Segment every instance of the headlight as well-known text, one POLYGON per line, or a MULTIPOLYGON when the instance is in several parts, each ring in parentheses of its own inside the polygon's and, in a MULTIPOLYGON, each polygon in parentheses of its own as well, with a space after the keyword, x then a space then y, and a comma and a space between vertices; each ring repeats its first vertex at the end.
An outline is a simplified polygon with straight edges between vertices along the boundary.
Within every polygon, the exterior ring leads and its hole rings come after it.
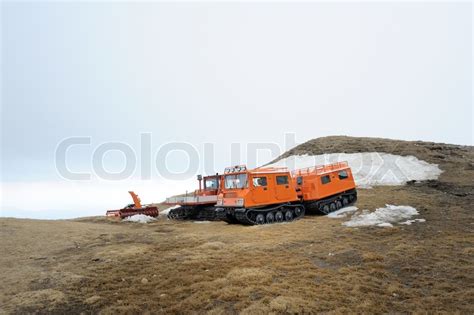
POLYGON ((222 199, 218 199, 217 201, 217 205, 220 206, 224 205, 223 204, 223 200, 222 199))
POLYGON ((244 200, 243 198, 240 198, 236 199, 236 205, 241 206, 245 205, 244 204, 244 200))

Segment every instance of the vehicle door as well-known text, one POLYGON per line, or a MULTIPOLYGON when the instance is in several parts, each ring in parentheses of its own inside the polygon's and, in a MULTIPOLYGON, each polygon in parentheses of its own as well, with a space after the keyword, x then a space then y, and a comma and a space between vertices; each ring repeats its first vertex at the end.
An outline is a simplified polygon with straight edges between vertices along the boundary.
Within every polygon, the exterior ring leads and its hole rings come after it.
POLYGON ((269 189, 268 188, 268 180, 267 176, 263 175, 254 175, 252 178, 251 182, 252 188, 252 200, 257 204, 263 204, 267 203, 270 199, 270 195, 271 193, 269 189))
POLYGON ((288 174, 277 174, 275 177, 275 195, 276 199, 283 201, 292 199, 295 193, 293 190, 293 187, 290 181, 288 174))

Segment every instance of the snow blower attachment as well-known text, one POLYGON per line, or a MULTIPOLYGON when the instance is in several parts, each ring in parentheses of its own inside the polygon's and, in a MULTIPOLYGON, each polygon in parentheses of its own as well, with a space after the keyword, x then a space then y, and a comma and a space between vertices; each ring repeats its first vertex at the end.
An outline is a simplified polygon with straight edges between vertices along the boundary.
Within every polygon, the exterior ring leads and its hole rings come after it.
POLYGON ((217 201, 217 197, 221 190, 221 186, 222 176, 218 174, 215 175, 202 177, 201 175, 196 176, 199 182, 199 189, 188 195, 171 197, 166 199, 165 203, 169 205, 178 205, 179 207, 170 210, 168 214, 168 219, 185 220, 201 220, 211 221, 223 219, 223 216, 219 216, 219 213, 215 211, 215 205, 217 201))
POLYGON ((132 191, 129 191, 129 193, 132 197, 134 203, 128 205, 124 208, 116 210, 109 210, 106 212, 106 216, 111 217, 118 217, 122 219, 128 217, 138 214, 141 214, 153 217, 157 217, 159 215, 159 211, 156 206, 148 205, 142 205, 139 196, 132 191))

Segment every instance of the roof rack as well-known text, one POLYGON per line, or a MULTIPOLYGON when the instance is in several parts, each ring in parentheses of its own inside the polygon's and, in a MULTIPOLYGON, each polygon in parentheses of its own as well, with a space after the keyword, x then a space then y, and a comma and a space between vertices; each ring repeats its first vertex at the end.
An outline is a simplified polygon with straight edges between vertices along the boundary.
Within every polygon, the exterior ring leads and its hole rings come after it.
POLYGON ((269 166, 271 167, 261 167, 251 170, 252 173, 269 173, 284 172, 288 172, 288 168, 286 167, 275 167, 269 166))
POLYGON ((343 161, 341 162, 336 162, 331 164, 321 165, 293 170, 292 173, 293 176, 306 175, 313 173, 316 175, 322 174, 342 169, 346 168, 349 166, 347 161, 343 161))

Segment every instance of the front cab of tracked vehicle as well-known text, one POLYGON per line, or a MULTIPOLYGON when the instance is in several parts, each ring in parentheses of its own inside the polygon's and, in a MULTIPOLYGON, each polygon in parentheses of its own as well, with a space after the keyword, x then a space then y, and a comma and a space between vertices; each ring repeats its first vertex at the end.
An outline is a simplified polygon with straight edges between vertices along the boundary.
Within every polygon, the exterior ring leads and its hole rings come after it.
POLYGON ((199 185, 199 189, 195 191, 195 195, 200 196, 213 196, 218 195, 221 184, 222 176, 218 174, 215 175, 205 176, 204 177, 198 176, 199 185), (201 182, 202 180, 203 184, 201 186, 201 182))
POLYGON ((223 177, 223 186, 218 198, 216 206, 220 211, 241 208, 257 208, 277 204, 281 204, 295 202, 298 198, 290 172, 285 168, 261 168, 252 170, 248 170, 244 165, 237 166, 226 168, 223 177))

